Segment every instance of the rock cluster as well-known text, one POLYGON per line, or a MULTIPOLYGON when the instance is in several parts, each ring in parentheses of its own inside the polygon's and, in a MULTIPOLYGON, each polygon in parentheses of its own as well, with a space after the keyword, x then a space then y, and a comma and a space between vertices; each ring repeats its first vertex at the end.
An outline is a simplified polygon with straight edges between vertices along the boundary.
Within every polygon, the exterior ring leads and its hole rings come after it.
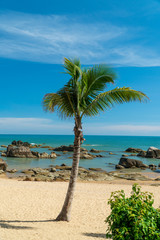
MULTIPOLYGON (((72 166, 56 166, 45 169, 37 168, 35 168, 29 169, 22 172, 26 175, 24 177, 20 177, 22 180, 27 181, 67 181, 70 179, 71 167, 72 166)), ((83 181, 99 181, 114 180, 115 178, 110 174, 106 172, 101 169, 96 169, 92 168, 92 170, 84 169, 86 168, 79 167, 78 180, 83 181)))
POLYGON ((160 159, 160 149, 153 147, 149 147, 147 151, 141 150, 143 149, 133 148, 129 148, 125 150, 125 152, 138 153, 137 156, 140 157, 151 158, 155 158, 160 159))
POLYGON ((144 164, 143 163, 143 162, 138 160, 126 158, 127 157, 122 157, 119 162, 119 164, 115 166, 117 168, 115 169, 130 168, 139 168, 144 169, 148 168, 148 166, 144 164))
POLYGON ((44 152, 42 153, 31 151, 29 147, 20 146, 16 147, 16 146, 9 145, 7 148, 6 155, 8 157, 25 158, 56 158, 56 154, 53 152, 50 154, 44 152))

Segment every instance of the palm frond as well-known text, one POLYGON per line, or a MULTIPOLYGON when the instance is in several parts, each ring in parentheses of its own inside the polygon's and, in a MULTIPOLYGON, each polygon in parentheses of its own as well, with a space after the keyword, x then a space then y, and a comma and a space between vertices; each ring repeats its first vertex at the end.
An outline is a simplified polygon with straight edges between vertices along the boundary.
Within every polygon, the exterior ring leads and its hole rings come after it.
POLYGON ((145 94, 139 91, 134 90, 128 87, 124 87, 120 88, 116 88, 112 90, 105 92, 101 93, 94 99, 91 100, 90 103, 83 112, 81 116, 81 117, 86 116, 94 116, 98 114, 100 112, 98 111, 103 111, 109 109, 110 109, 116 105, 117 104, 121 104, 127 102, 131 102, 136 101, 143 102, 148 100, 146 99, 149 99, 145 94))
POLYGON ((44 110, 52 112, 56 110, 57 110, 58 114, 61 118, 70 118, 74 116, 75 116, 75 112, 73 103, 73 99, 70 96, 70 94, 66 87, 65 87, 61 89, 56 93, 50 93, 45 95, 43 99, 43 104, 44 110))
POLYGON ((70 59, 64 58, 64 64, 63 66, 65 70, 65 73, 68 74, 74 79, 76 78, 76 79, 80 76, 82 72, 81 67, 80 60, 75 58, 76 59, 70 59))
POLYGON ((103 91, 106 86, 107 83, 114 83, 115 77, 116 79, 116 75, 115 73, 111 68, 104 64, 99 64, 101 65, 95 65, 91 68, 86 71, 86 76, 84 80, 86 81, 87 87, 87 93, 93 90, 96 91, 103 91))

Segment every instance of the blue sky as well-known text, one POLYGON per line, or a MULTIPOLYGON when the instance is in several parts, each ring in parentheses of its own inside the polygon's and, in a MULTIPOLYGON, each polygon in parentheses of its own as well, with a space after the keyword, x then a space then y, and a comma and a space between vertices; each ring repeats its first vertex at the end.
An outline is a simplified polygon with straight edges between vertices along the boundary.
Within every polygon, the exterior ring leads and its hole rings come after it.
POLYGON ((7 133, 72 134, 73 125, 73 121, 61 121, 56 115, 43 112, 41 102, 45 93, 54 92, 64 85, 68 78, 61 73, 63 70, 62 65, 64 57, 79 57, 84 65, 90 65, 100 63, 106 63, 114 67, 118 75, 117 83, 114 87, 129 86, 137 90, 142 91, 148 95, 151 100, 146 104, 133 103, 117 106, 108 112, 102 113, 95 118, 89 119, 84 119, 84 133, 89 134, 122 135, 147 135, 160 136, 160 113, 159 109, 160 97, 159 91, 160 87, 160 46, 159 42, 160 36, 159 26, 160 22, 160 1, 154 0, 125 0, 121 1, 117 0, 99 0, 75 2, 76 1, 30 0, 26 1, 14 0, 0 0, 0 77, 1 81, 0 108, 0 133, 7 133))

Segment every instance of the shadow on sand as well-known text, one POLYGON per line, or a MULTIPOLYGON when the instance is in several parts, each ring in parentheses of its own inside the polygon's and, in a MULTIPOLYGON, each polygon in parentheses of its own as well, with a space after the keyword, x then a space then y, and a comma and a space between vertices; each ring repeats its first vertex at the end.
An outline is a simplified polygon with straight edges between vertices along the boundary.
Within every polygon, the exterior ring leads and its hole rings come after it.
POLYGON ((33 227, 23 226, 16 226, 9 223, 31 223, 46 222, 53 222, 56 220, 28 220, 24 221, 18 220, 10 220, 6 221, 0 220, 0 226, 1 228, 12 229, 18 229, 16 230, 25 229, 33 229, 33 227))
POLYGON ((106 239, 106 234, 100 233, 83 233, 84 236, 93 237, 98 238, 102 238, 106 239))

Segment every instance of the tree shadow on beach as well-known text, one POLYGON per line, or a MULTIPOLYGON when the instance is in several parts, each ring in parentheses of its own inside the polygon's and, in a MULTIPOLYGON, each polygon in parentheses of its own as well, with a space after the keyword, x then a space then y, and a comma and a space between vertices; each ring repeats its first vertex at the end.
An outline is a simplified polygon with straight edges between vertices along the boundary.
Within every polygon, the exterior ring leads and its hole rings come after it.
POLYGON ((99 238, 105 238, 106 240, 106 234, 100 233, 83 233, 84 236, 92 237, 99 238))
POLYGON ((32 229, 32 227, 22 226, 17 226, 9 224, 8 223, 7 221, 0 221, 0 228, 13 229, 18 229, 16 230, 25 229, 32 229))
POLYGON ((56 219, 51 219, 47 220, 0 220, 0 225, 4 223, 36 223, 45 222, 43 223, 48 222, 56 222, 56 219))
POLYGON ((26 229, 33 229, 33 227, 25 226, 16 226, 11 224, 14 223, 36 223, 45 222, 43 223, 48 222, 55 222, 54 218, 53 220, 0 220, 0 228, 13 229, 18 229, 16 230, 24 229, 28 230, 26 229))

